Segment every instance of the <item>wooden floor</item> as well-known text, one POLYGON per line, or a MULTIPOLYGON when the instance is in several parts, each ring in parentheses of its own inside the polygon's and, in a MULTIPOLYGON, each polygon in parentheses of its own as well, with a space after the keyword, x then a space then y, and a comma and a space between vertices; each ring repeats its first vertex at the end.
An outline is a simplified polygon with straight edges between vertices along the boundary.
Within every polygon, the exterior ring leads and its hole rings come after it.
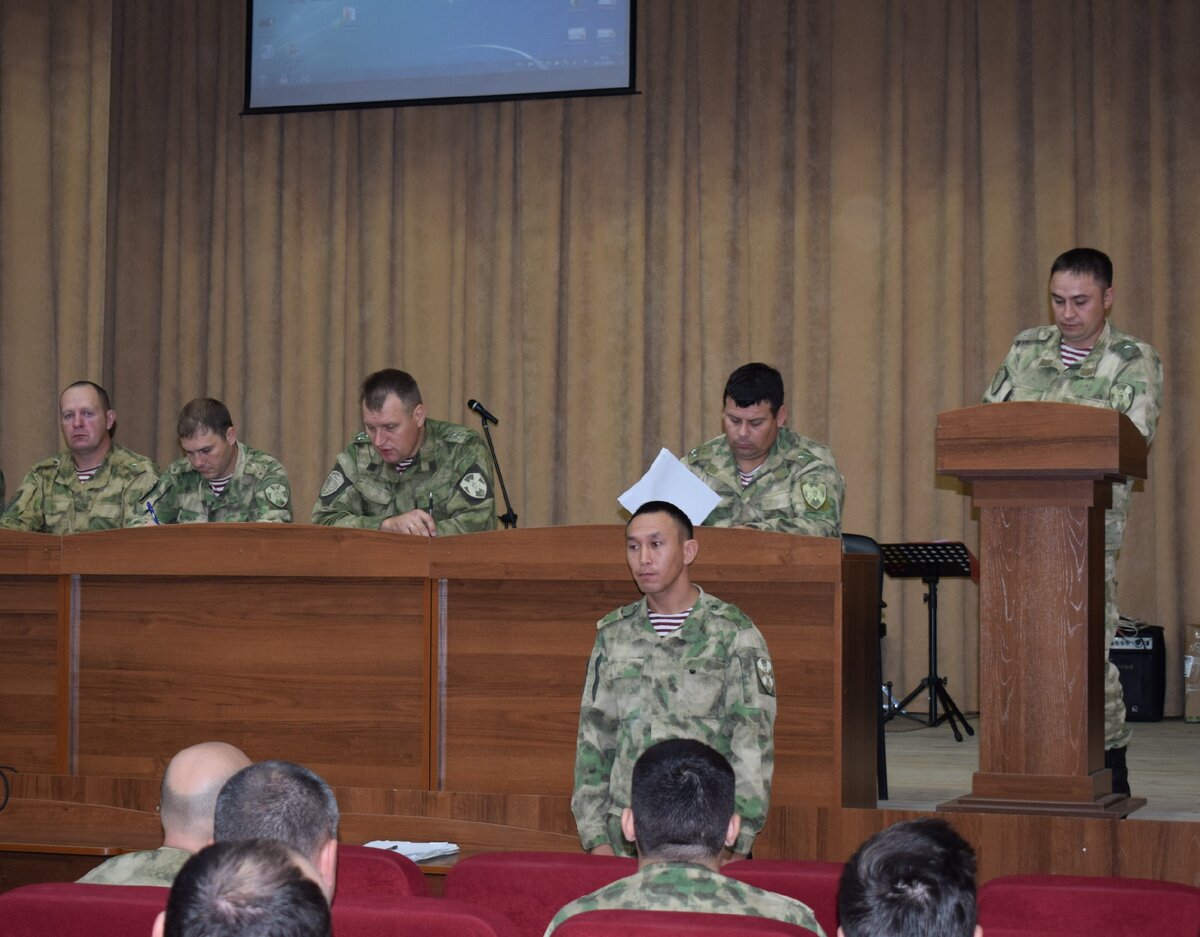
MULTIPOLYGON (((971 791, 972 774, 978 767, 978 736, 965 736, 962 743, 956 742, 948 724, 930 728, 902 718, 889 723, 886 739, 890 799, 878 802, 881 808, 931 810, 944 801, 971 791)), ((1136 723, 1127 758, 1133 795, 1148 798, 1148 804, 1131 815, 1129 819, 1144 819, 1200 821, 1200 725, 1176 718, 1154 723, 1136 723)), ((977 729, 974 717, 967 719, 977 729)))

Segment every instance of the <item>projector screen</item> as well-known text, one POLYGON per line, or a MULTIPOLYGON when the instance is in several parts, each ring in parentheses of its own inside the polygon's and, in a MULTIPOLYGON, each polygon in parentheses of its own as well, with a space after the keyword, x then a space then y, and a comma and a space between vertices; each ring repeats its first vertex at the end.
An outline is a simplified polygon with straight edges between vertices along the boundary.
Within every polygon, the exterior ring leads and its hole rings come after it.
POLYGON ((634 0, 356 0, 248 0, 245 111, 256 112, 316 108, 427 103, 502 98, 633 92, 634 71, 634 0))

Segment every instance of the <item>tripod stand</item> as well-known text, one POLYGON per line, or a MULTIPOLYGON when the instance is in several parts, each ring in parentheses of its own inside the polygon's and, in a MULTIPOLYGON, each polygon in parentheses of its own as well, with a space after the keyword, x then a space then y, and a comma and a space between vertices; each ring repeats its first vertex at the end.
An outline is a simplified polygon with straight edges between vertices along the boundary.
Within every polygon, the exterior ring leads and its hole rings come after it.
POLYGON ((938 675, 937 650, 937 589, 940 578, 966 578, 971 576, 971 557, 964 544, 957 543, 911 543, 881 544, 885 573, 892 578, 921 578, 927 589, 924 599, 928 610, 928 673, 911 692, 907 694, 885 718, 889 719, 898 714, 913 719, 918 719, 905 711, 906 706, 924 692, 928 692, 929 710, 927 723, 931 728, 945 721, 949 722, 956 741, 964 741, 958 725, 970 735, 975 733, 948 692, 945 679, 938 675), (944 713, 937 713, 940 701, 944 713))

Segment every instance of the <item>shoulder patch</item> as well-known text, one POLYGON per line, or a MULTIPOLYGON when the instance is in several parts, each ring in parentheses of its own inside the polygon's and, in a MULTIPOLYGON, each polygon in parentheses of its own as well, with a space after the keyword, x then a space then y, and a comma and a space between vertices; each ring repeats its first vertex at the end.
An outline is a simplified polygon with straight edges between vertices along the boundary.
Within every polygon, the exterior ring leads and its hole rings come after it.
POLYGON ((273 506, 281 508, 286 507, 288 502, 288 490, 284 485, 276 483, 268 486, 264 492, 266 498, 273 506))
POLYGON ((823 482, 814 483, 806 482, 801 485, 802 495, 807 505, 814 510, 818 510, 825 506, 828 500, 828 490, 827 485, 823 482))
POLYGON ((486 477, 478 465, 472 465, 470 469, 461 477, 458 483, 458 487, 469 500, 475 503, 483 502, 490 494, 490 488, 486 477))
POLYGON ((1124 382, 1119 382, 1112 385, 1109 392, 1109 402, 1112 409, 1125 413, 1130 409, 1136 395, 1134 387, 1124 382))
POLYGON ((322 499, 329 498, 345 487, 348 482, 346 478, 339 468, 335 468, 326 479, 321 488, 320 495, 322 499))
POLYGON ((776 697, 776 685, 772 662, 768 657, 755 657, 755 670, 760 692, 768 696, 776 697))

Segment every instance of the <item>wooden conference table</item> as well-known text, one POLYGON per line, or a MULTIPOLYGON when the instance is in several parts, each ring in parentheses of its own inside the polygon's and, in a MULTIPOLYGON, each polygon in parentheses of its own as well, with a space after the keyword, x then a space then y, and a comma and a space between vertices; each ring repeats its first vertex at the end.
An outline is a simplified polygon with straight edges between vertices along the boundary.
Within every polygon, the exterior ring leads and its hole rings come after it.
MULTIPOLYGON (((0 531, 0 761, 25 772, 88 777, 158 778, 173 752, 197 741, 223 738, 256 759, 281 758, 306 764, 336 785, 380 789, 562 795, 570 794, 580 692, 598 618, 639 595, 625 565, 622 528, 614 525, 502 531, 435 539, 301 525, 182 525, 57 537, 0 531)), ((772 652, 779 690, 773 805, 875 806, 875 680, 878 645, 874 558, 842 555, 840 541, 739 530, 703 529, 693 576, 706 590, 743 608, 763 631, 772 652)))

